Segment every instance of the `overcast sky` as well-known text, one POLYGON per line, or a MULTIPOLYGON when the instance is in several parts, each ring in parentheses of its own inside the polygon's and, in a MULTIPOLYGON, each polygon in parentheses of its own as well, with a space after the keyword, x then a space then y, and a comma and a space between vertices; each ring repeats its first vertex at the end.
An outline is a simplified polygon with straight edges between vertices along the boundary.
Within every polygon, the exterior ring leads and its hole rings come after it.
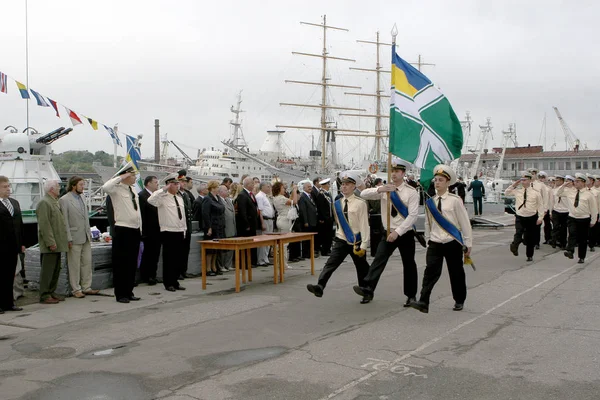
MULTIPOLYGON (((162 131, 194 157, 197 149, 220 146, 220 141, 229 137, 230 106, 235 104, 238 91, 243 89, 243 130, 252 149, 261 146, 266 131, 278 125, 319 125, 319 110, 281 107, 280 102, 320 104, 319 87, 284 84, 285 79, 319 81, 322 67, 318 58, 295 56, 290 52, 321 53, 323 32, 318 28, 301 25, 300 21, 319 23, 325 13, 328 24, 349 29, 349 32, 329 31, 327 45, 330 55, 356 59, 356 63, 330 61, 331 82, 362 87, 364 93, 375 92, 375 74, 351 71, 347 67, 374 68, 375 46, 360 44, 355 40, 374 40, 376 30, 387 43, 394 23, 399 26, 398 53, 406 60, 415 61, 419 55, 436 66, 423 67, 423 72, 446 94, 461 120, 468 109, 475 123, 473 138, 487 117, 491 117, 494 135, 489 147, 500 144, 501 131, 516 122, 519 145, 540 144, 543 116, 547 117, 546 148, 556 140, 556 150, 565 150, 564 137, 551 106, 557 106, 575 135, 591 148, 599 148, 600 54, 598 50, 600 3, 592 1, 468 1, 310 0, 300 1, 106 0, 93 2, 69 0, 29 0, 29 86, 75 111, 110 126, 118 123, 121 131, 132 135, 143 134, 143 157, 153 156, 154 118, 160 119, 162 131)), ((25 0, 2 0, 2 22, 0 26, 0 71, 25 84, 25 0)), ((112 151, 112 141, 104 129, 95 131, 86 123, 53 145, 56 152, 69 150, 112 151)), ((0 94, 0 129, 12 124, 22 130, 26 125, 26 106, 10 78, 8 95, 0 94)), ((30 102, 30 126, 45 132, 60 126, 71 126, 68 117, 56 118, 52 109, 42 108, 30 102)), ((307 155, 312 132, 288 129, 284 139, 289 153, 307 155)), ((344 95, 344 90, 331 89, 330 98, 335 105, 374 109, 373 98, 344 95)), ((354 138, 339 142, 339 151, 348 159, 366 157, 368 145, 354 138)), ((337 119, 339 127, 374 131, 373 119, 341 117, 337 119)), ((381 53, 382 64, 389 67, 391 51, 386 46, 381 53)), ((383 88, 389 88, 389 74, 382 79, 383 88)))

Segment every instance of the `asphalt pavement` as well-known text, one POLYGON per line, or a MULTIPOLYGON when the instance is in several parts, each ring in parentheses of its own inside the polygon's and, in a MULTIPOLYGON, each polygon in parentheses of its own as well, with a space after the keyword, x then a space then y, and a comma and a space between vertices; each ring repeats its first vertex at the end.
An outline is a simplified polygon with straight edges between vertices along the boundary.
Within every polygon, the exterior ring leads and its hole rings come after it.
MULTIPOLYGON (((143 300, 124 305, 107 296, 89 296, 84 299, 69 299, 57 305, 28 304, 23 312, 0 315, 0 399, 15 399, 165 399, 172 400, 279 399, 294 400, 317 399, 463 399, 576 400, 600 398, 600 260, 600 252, 588 253, 585 264, 577 264, 546 244, 535 254, 533 262, 526 262, 523 247, 518 258, 507 249, 514 230, 510 228, 475 230, 473 257, 477 270, 467 269, 468 293, 464 311, 451 311, 454 303, 445 270, 433 293, 429 315, 402 306, 405 300, 402 288, 402 265, 397 253, 390 259, 372 303, 361 305, 351 286, 356 285, 356 273, 349 258, 334 274, 321 299, 307 292, 305 284, 314 283, 326 259, 316 259, 316 275, 311 277, 308 262, 293 264, 282 284, 273 285, 273 267, 255 268, 253 281, 236 294, 231 289, 234 284, 232 272, 209 280, 208 290, 202 291, 200 279, 188 279, 181 283, 189 290, 170 293, 161 286, 139 286, 135 292, 143 300)), ((417 245, 417 262, 422 280, 425 251, 417 245)), ((512 217, 498 217, 509 222, 512 217)))

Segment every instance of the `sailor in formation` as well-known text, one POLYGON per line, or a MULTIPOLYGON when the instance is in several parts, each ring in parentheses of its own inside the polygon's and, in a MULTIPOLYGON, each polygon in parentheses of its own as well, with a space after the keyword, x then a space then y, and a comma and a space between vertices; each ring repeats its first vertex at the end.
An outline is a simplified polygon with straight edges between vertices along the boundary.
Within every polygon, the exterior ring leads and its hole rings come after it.
MULTIPOLYGON (((549 189, 544 182, 540 180, 538 174, 539 170, 536 168, 529 168, 528 171, 532 177, 530 187, 537 191, 541 195, 543 207, 544 207, 543 214, 539 216, 543 221, 547 210, 546 209, 548 203, 548 199, 549 189)), ((537 226, 535 240, 535 249, 540 249, 541 228, 542 228, 541 224, 537 226)), ((545 181, 546 174, 544 172, 542 177, 545 181)))
POLYGON ((551 209, 550 207, 552 218, 552 239, 550 245, 554 248, 558 247, 562 250, 566 250, 568 228, 567 227, 568 215, 569 211, 567 203, 564 199, 558 196, 557 193, 560 188, 565 182, 565 176, 559 175, 554 176, 554 187, 551 191, 551 209))
POLYGON ((598 212, 597 199, 586 187, 586 182, 587 178, 584 174, 576 173, 574 181, 569 180, 561 186, 557 192, 558 196, 566 200, 569 208, 568 223, 568 233, 569 233, 566 250, 563 255, 573 260, 576 245, 578 249, 578 263, 583 264, 585 259, 587 250, 589 229, 593 227, 598 219, 598 212))
MULTIPOLYGON (((589 192, 593 195, 596 200, 596 205, 600 212, 599 196, 600 192, 596 186, 597 175, 586 174, 587 180, 586 185, 589 192)), ((596 219, 596 224, 590 228, 588 237, 588 241, 590 252, 595 252, 595 247, 598 243, 598 224, 596 219)))
MULTIPOLYGON (((358 179, 353 173, 346 171, 341 176, 341 188, 342 196, 334 202, 334 216, 338 226, 331 253, 325 264, 316 284, 308 284, 307 289, 317 297, 322 297, 328 281, 333 273, 349 254, 353 261, 357 272, 358 284, 361 288, 366 286, 364 279, 368 272, 369 266, 366 257, 370 235, 368 209, 366 201, 358 197, 354 193, 358 179)), ((361 304, 369 303, 373 298, 366 296, 361 300, 361 304)))
POLYGON ((515 233, 513 241, 510 245, 510 251, 516 256, 518 256, 518 248, 521 242, 525 243, 527 261, 533 261, 534 250, 537 244, 539 233, 539 227, 542 223, 545 209, 543 200, 539 190, 534 189, 532 185, 532 180, 533 174, 530 172, 524 172, 519 180, 518 180, 506 189, 505 194, 507 196, 513 195, 515 199, 516 214, 515 219, 515 233))
MULTIPOLYGON (((545 210, 543 220, 544 244, 551 244, 552 224, 550 212, 551 205, 552 199, 552 188, 549 186, 550 182, 547 173, 543 171, 540 171, 537 176, 538 176, 538 182, 542 184, 542 197, 544 202, 544 206, 545 210)), ((538 245, 541 240, 541 234, 538 240, 538 245)))
POLYGON ((396 249, 399 250, 403 266, 404 290, 407 300, 404 306, 408 307, 411 301, 415 301, 418 288, 418 281, 417 266, 415 260, 415 232, 414 225, 418 219, 419 195, 416 189, 404 182, 404 178, 407 166, 411 164, 395 157, 391 161, 391 183, 379 187, 366 189, 361 192, 361 198, 368 200, 381 200, 381 217, 383 226, 388 226, 388 220, 390 227, 386 240, 380 242, 374 259, 365 278, 365 286, 354 286, 354 291, 361 296, 372 299, 379 280, 390 258, 396 249), (391 201, 389 220, 387 215, 388 209, 388 197, 391 201))
POLYGON ((434 182, 436 195, 426 201, 426 212, 425 237, 428 241, 426 256, 426 267, 419 301, 411 301, 409 306, 428 314, 431 292, 441 275, 444 258, 449 272, 452 293, 455 304, 452 310, 459 311, 463 309, 467 293, 466 280, 463 264, 463 255, 469 258, 472 248, 472 230, 469 217, 460 197, 448 192, 448 187, 456 182, 456 174, 448 165, 439 165, 434 168, 434 182))

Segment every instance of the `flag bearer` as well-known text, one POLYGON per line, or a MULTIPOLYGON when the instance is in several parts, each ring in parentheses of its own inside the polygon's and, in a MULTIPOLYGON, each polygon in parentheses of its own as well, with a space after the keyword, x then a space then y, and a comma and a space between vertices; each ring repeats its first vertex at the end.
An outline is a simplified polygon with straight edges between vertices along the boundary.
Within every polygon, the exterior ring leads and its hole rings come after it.
POLYGON ((532 180, 533 174, 530 172, 524 172, 520 180, 518 180, 506 189, 505 194, 507 196, 514 195, 515 199, 516 214, 515 219, 515 233, 513 241, 510 245, 510 251, 516 256, 518 256, 518 247, 521 242, 525 243, 527 261, 533 261, 534 250, 539 236, 539 227, 543 221, 544 213, 544 204, 540 192, 536 190, 532 187, 532 180))
POLYGON ((460 197, 448 192, 448 187, 456 182, 456 173, 448 166, 442 164, 434 167, 434 182, 436 194, 426 202, 425 238, 429 241, 426 256, 426 267, 419 301, 411 301, 409 306, 424 313, 428 313, 431 292, 441 275, 443 262, 445 258, 449 274, 452 292, 455 303, 453 310, 458 311, 462 310, 467 293, 465 274, 463 264, 463 255, 466 257, 470 256, 472 245, 472 230, 469 217, 460 197))
MULTIPOLYGON (((342 196, 334 202, 334 216, 338 226, 331 253, 319 277, 317 285, 311 284, 307 285, 307 289, 317 297, 322 297, 324 289, 331 276, 348 255, 353 259, 357 273, 358 283, 361 288, 366 286, 364 279, 370 269, 366 257, 370 234, 367 202, 354 194, 358 178, 352 173, 347 171, 342 174, 341 187, 342 196)), ((360 304, 370 303, 372 296, 364 296, 360 304)))
POLYGON ((584 263, 587 249, 587 244, 589 228, 594 226, 598 218, 598 208, 596 204, 597 201, 593 194, 586 188, 586 177, 584 174, 576 173, 574 182, 570 181, 566 183, 557 191, 557 195, 567 200, 569 210, 568 223, 568 227, 569 235, 566 250, 563 255, 573 260, 575 247, 577 244, 578 250, 578 263, 584 263))
POLYGON ((389 220, 390 226, 390 231, 387 239, 380 242, 374 259, 365 280, 367 287, 354 286, 354 291, 361 296, 372 298, 376 287, 389 259, 397 248, 402 258, 404 282, 403 287, 407 300, 404 306, 408 307, 411 301, 415 301, 418 288, 418 281, 417 266, 415 260, 415 231, 413 227, 418 218, 419 196, 416 189, 403 181, 408 163, 394 156, 391 163, 392 170, 391 177, 392 183, 374 188, 366 189, 361 192, 361 198, 368 200, 381 200, 381 218, 384 227, 388 225, 388 195, 391 201, 390 216, 389 220))

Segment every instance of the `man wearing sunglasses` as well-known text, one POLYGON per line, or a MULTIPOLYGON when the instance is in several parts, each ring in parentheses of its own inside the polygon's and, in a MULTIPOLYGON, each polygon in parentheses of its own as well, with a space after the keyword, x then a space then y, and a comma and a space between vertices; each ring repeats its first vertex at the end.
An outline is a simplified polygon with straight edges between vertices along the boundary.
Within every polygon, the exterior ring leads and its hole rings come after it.
POLYGON ((136 181, 136 176, 133 164, 129 163, 113 178, 105 183, 102 188, 111 198, 114 212, 115 226, 112 235, 112 249, 113 283, 116 300, 121 303, 141 300, 133 294, 141 236, 142 223, 138 195, 132 188, 136 181))

